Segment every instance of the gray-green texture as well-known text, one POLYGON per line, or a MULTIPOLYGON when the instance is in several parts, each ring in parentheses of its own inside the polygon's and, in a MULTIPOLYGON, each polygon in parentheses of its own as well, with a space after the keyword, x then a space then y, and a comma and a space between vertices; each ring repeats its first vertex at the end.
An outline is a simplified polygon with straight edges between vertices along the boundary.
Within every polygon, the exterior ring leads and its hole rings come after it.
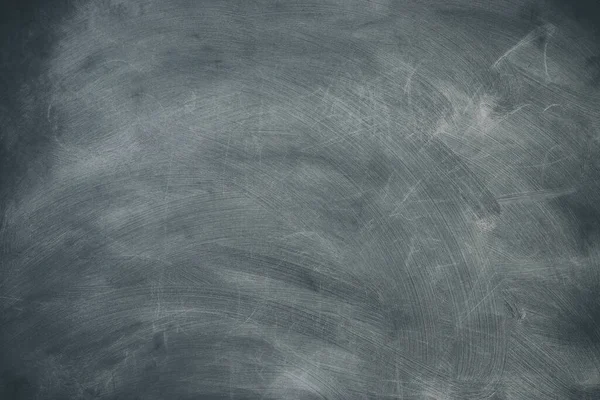
POLYGON ((473 0, 313 0, 309 1, 109 0, 102 1, 6 3, 2 17, 0 100, 1 159, 0 296, 0 399, 138 399, 143 400, 274 399, 600 399, 600 142, 600 62, 594 8, 581 2, 473 0))

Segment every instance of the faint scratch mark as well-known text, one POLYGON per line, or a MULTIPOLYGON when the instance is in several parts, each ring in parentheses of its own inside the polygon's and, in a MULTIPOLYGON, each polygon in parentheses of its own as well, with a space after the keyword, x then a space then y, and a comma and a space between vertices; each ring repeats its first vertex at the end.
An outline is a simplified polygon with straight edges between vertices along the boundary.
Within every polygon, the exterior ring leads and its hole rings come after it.
POLYGON ((508 50, 501 56, 496 60, 492 66, 495 70, 501 62, 514 52, 539 38, 542 33, 540 30, 543 29, 548 29, 545 27, 541 28, 534 29, 534 30, 528 34, 515 45, 508 50))
POLYGON ((462 323, 479 307, 493 292, 504 282, 502 281, 501 281, 493 287, 473 308, 461 319, 459 321, 459 325, 462 325, 462 323))
POLYGON ((552 104, 550 105, 545 108, 543 108, 545 109, 541 112, 544 113, 549 109, 556 106, 561 106, 558 104, 552 104))
POLYGON ((417 70, 420 64, 417 64, 412 70, 409 74, 409 75, 403 89, 406 94, 410 95, 411 88, 412 82, 413 77, 417 70))
POLYGON ((547 81, 550 81, 549 72, 548 74, 547 56, 547 47, 548 43, 547 41, 544 45, 544 65, 545 73, 547 81))
POLYGON ((399 209, 406 201, 416 190, 422 182, 422 180, 420 180, 410 188, 408 192, 401 201, 392 212, 390 215, 392 217, 396 216, 400 216, 403 214, 399 212, 399 209))

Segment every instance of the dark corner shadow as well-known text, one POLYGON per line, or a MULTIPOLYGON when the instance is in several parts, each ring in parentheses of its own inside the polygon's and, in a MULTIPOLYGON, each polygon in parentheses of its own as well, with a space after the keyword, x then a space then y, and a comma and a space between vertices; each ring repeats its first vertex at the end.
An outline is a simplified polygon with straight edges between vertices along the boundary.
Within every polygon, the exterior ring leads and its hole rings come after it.
POLYGON ((551 3, 557 6, 560 11, 566 16, 572 18, 586 30, 592 34, 596 42, 595 55, 588 58, 587 66, 590 70, 591 78, 590 84, 596 88, 600 85, 600 46, 598 46, 600 39, 600 2, 593 0, 552 0, 551 3))
POLYGON ((48 143, 48 136, 41 134, 49 124, 43 109, 43 98, 48 95, 48 79, 44 72, 45 64, 51 53, 52 46, 57 40, 57 24, 74 9, 75 1, 61 0, 49 2, 41 0, 5 0, 0 5, 0 210, 4 209, 11 188, 27 175, 32 173, 33 167, 27 162, 34 154, 37 158, 48 143))

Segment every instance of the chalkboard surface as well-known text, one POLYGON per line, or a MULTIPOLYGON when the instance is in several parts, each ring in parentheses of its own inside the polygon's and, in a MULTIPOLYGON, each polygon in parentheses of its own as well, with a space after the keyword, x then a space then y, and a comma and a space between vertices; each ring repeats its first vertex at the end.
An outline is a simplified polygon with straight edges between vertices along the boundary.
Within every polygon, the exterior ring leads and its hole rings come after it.
POLYGON ((595 2, 492 0, 143 0, 61 1, 4 1, 0 13, 0 399, 198 400, 203 399, 600 399, 600 22, 595 2))

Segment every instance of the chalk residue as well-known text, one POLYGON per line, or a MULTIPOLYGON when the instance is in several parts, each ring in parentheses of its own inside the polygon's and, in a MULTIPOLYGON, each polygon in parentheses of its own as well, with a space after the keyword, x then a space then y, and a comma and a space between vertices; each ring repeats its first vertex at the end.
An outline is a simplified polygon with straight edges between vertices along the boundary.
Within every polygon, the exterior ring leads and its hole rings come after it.
POLYGON ((421 1, 136 1, 81 4, 62 24, 46 65, 51 100, 40 108, 52 144, 47 157, 39 158, 48 173, 44 181, 21 179, 0 232, 8 254, 2 271, 4 348, 15 358, 39 398, 145 398, 377 399, 381 398, 506 399, 582 398, 597 389, 598 307, 595 303, 599 203, 597 154, 598 96, 584 71, 590 38, 573 23, 550 12, 535 20, 525 18, 521 2, 421 1))

